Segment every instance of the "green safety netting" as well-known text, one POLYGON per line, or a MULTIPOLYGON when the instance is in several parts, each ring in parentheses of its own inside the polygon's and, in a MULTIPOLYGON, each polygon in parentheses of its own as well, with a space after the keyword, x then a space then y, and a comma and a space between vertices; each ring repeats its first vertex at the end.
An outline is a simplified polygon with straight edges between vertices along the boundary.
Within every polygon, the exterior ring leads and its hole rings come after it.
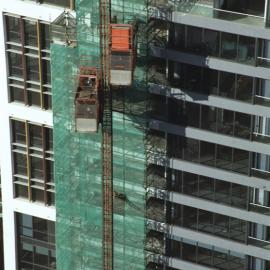
MULTIPOLYGON (((57 270, 67 270, 102 269, 103 264, 102 251, 102 155, 101 146, 102 138, 101 127, 97 134, 84 134, 75 132, 74 102, 79 66, 94 66, 99 67, 100 46, 99 41, 99 0, 76 0, 76 18, 77 46, 72 48, 54 44, 51 47, 51 58, 53 105, 54 139, 56 193, 56 209, 57 213, 56 226, 57 270)), ((147 9, 145 0, 112 0, 112 17, 117 16, 117 23, 138 22, 136 70, 132 87, 113 93, 113 183, 114 191, 125 194, 127 200, 115 199, 114 204, 114 269, 120 270, 133 269, 145 269, 145 203, 146 191, 145 187, 146 155, 145 139, 146 135, 146 87, 147 83, 146 60, 146 37, 147 9)))

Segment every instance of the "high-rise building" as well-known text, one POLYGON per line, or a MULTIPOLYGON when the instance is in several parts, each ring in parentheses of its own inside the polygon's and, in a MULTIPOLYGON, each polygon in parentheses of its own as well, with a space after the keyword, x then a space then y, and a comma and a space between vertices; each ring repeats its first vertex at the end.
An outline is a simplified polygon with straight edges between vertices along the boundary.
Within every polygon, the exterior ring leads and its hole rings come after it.
POLYGON ((4 258, 5 268, 1 264, 0 269, 10 270, 21 269, 56 269, 55 240, 55 187, 53 173, 54 154, 53 149, 51 91, 50 64, 50 22, 59 16, 65 8, 69 8, 69 1, 35 1, 12 1, 1 1, 0 32, 0 54, 2 65, 0 80, 2 89, 1 108, 1 171, 3 212, 4 258))
POLYGON ((113 270, 165 270, 270 270, 270 18, 270 0, 99 0, 2 0, 0 4, 0 58, 2 63, 0 113, 0 142, 4 270, 113 270), (95 89, 95 95, 86 100, 89 89, 95 89))

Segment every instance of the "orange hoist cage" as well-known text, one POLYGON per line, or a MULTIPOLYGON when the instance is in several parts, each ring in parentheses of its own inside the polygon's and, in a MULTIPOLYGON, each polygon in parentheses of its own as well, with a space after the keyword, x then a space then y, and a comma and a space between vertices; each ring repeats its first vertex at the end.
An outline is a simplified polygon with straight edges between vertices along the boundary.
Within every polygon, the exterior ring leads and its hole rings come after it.
POLYGON ((128 24, 111 24, 111 50, 114 51, 128 52, 131 48, 132 50, 132 41, 133 35, 132 26, 128 24))

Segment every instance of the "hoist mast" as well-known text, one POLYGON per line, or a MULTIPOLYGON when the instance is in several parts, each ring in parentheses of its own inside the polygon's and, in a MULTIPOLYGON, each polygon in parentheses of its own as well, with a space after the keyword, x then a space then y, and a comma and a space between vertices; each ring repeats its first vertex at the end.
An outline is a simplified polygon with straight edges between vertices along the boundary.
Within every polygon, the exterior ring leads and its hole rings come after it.
POLYGON ((99 0, 100 6, 100 58, 101 86, 103 93, 103 106, 102 145, 102 160, 103 172, 102 179, 103 201, 103 270, 113 270, 113 194, 112 171, 112 95, 110 87, 110 31, 111 9, 111 0, 99 0))

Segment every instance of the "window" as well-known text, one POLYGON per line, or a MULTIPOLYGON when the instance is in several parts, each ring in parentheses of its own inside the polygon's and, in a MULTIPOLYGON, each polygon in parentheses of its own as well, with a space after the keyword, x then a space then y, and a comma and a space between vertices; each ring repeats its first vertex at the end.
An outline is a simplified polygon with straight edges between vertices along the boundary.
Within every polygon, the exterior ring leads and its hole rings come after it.
POLYGON ((218 132, 223 134, 234 135, 234 124, 235 126, 234 117, 234 112, 232 111, 221 109, 217 109, 217 132, 218 132))
POLYGON ((256 45, 256 39, 251 37, 222 32, 212 30, 189 26, 181 26, 180 34, 175 37, 176 41, 174 45, 174 49, 183 50, 193 54, 197 54, 205 56, 210 56, 219 57, 230 60, 250 65, 255 65, 256 45))
POLYGON ((10 42, 21 43, 21 39, 20 24, 20 18, 8 16, 6 16, 6 23, 7 41, 10 42))
MULTIPOLYGON (((168 183, 174 183, 167 189, 177 192, 202 198, 208 200, 228 205, 232 205, 239 208, 246 208, 249 201, 248 198, 248 187, 216 179, 195 174, 182 171, 175 170, 167 168, 166 171, 167 176, 166 177, 168 183)), ((268 194, 264 197, 268 199, 268 194)), ((257 211, 259 209, 253 209, 253 211, 257 211)), ((255 203, 258 204, 257 200, 255 203)), ((270 204, 266 205, 269 206, 270 204)))
POLYGON ((37 57, 31 57, 27 56, 26 59, 26 68, 27 66, 26 72, 27 76, 27 80, 32 81, 40 82, 39 81, 39 62, 37 57))
POLYGON ((9 72, 8 76, 9 96, 9 102, 20 102, 30 106, 37 106, 43 109, 51 109, 51 86, 50 53, 50 36, 49 25, 46 24, 37 20, 31 20, 21 17, 13 17, 5 14, 6 22, 6 47, 8 62, 8 68, 9 72))
POLYGON ((259 153, 253 153, 253 162, 252 173, 253 175, 268 179, 270 179, 270 156, 268 155, 263 154, 259 153))
POLYGON ((54 164, 52 142, 52 129, 45 126, 13 119, 11 120, 12 132, 12 142, 13 166, 14 196, 24 198, 29 200, 42 202, 48 205, 54 205, 54 188, 55 186, 54 181, 53 168, 54 164))
POLYGON ((220 32, 212 30, 206 29, 204 31, 204 39, 203 41, 205 45, 207 53, 212 56, 219 56, 219 52, 220 36, 220 32))
POLYGON ((245 255, 234 252, 229 251, 221 248, 214 247, 210 245, 183 238, 182 237, 181 241, 171 240, 172 239, 167 239, 168 244, 167 245, 168 249, 167 254, 169 255, 173 254, 173 257, 180 258, 185 260, 212 267, 215 269, 227 270, 229 269, 242 270, 246 269, 246 263, 245 255))
POLYGON ((236 99, 244 101, 252 102, 253 90, 253 78, 251 77, 246 76, 242 75, 237 75, 236 86, 236 99))
POLYGON ((38 46, 37 41, 38 39, 37 34, 38 36, 37 29, 37 25, 36 21, 33 21, 25 20, 24 24, 25 34, 25 45, 27 45, 31 46, 36 47, 38 46))
POLYGON ((220 8, 225 10, 230 11, 247 14, 250 14, 258 16, 264 16, 265 0, 255 1, 234 1, 224 0, 226 1, 221 1, 219 2, 223 4, 220 5, 220 8))
POLYGON ((235 89, 236 81, 235 83, 236 78, 235 74, 226 72, 220 72, 219 85, 220 83, 219 91, 219 95, 225 97, 226 97, 234 99, 235 97, 235 89))
MULTIPOLYGON (((167 146, 167 157, 186 160, 190 162, 195 162, 225 170, 237 172, 241 174, 248 175, 252 174, 252 175, 266 179, 270 179, 270 155, 261 154, 240 149, 213 143, 171 134, 168 134, 166 148, 167 146)), ((234 130, 238 127, 238 123, 235 123, 234 130)))
POLYGON ((16 213, 17 225, 17 238, 18 260, 19 270, 32 269, 52 270, 56 269, 55 239, 55 226, 54 222, 39 218, 23 214, 16 213))
POLYGON ((172 220, 172 224, 178 226, 186 227, 192 230, 197 231, 205 232, 209 234, 215 235, 227 239, 232 239, 236 241, 244 243, 246 239, 247 235, 247 221, 242 220, 237 218, 233 218, 228 216, 219 214, 196 208, 172 203, 172 207, 175 209, 182 209, 176 213, 176 217, 172 220))
POLYGON ((187 30, 187 34, 186 43, 187 50, 193 53, 197 53, 199 54, 203 53, 205 49, 202 42, 202 29, 200 28, 190 26, 186 26, 187 30))
MULTIPOLYGON (((206 106, 202 105, 201 108, 201 128, 216 132, 217 128, 217 109, 214 107, 210 106, 206 106)), ((197 106, 198 108, 198 105, 197 106)))
POLYGON ((238 61, 241 62, 254 65, 255 63, 255 38, 244 36, 239 36, 239 40, 237 56, 238 56, 238 61))
POLYGON ((22 78, 23 76, 22 56, 18 51, 18 53, 12 52, 8 52, 9 71, 9 76, 13 77, 22 78))

